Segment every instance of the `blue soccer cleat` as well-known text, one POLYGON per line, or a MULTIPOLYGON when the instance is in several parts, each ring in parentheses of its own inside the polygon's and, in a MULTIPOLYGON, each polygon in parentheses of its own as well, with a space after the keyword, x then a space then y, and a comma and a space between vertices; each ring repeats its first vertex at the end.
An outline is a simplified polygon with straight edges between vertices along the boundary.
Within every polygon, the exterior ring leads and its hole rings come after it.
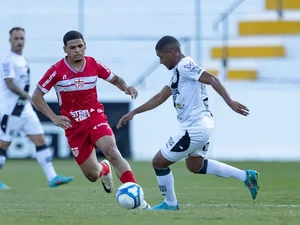
POLYGON ((146 209, 149 210, 179 210, 179 206, 177 203, 177 206, 170 206, 164 202, 162 202, 162 203, 155 206, 151 208, 146 209))
POLYGON ((9 187, 3 183, 1 181, 0 183, 0 189, 9 189, 9 187))
POLYGON ((246 170, 246 179, 244 183, 245 185, 249 190, 253 199, 254 200, 255 200, 257 195, 259 192, 260 186, 258 185, 258 181, 259 173, 257 171, 253 170, 246 170))
POLYGON ((64 184, 68 184, 70 182, 75 178, 71 177, 65 177, 58 175, 50 181, 48 183, 50 188, 54 188, 64 184))

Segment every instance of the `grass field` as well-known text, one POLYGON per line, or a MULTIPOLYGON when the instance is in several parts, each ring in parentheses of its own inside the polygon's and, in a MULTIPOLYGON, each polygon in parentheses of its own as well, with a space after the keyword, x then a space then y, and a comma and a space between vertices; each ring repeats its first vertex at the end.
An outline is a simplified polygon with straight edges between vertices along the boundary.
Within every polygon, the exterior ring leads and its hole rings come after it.
MULTIPOLYGON (((87 225, 100 224, 116 225, 120 224, 129 225, 170 225, 208 224, 225 225, 255 225, 259 224, 270 225, 283 225, 300 224, 300 163, 230 163, 243 169, 253 168, 260 172, 260 178, 261 192, 255 201, 252 200, 247 189, 238 180, 220 178, 212 176, 197 175, 187 172, 183 163, 175 164, 172 168, 175 179, 176 191, 181 208, 179 211, 158 212, 135 210, 127 210, 118 206, 115 200, 115 193, 107 195, 98 183, 90 183, 83 176, 74 161, 55 161, 55 166, 58 172, 64 175, 75 175, 75 180, 68 185, 53 189, 49 189, 41 169, 35 161, 27 161, 9 160, 0 175, 0 179, 12 188, 0 191, 0 225, 31 225, 44 224, 59 225, 64 224, 68 225, 75 224, 87 225)), ((144 188, 147 201, 152 205, 160 202, 162 198, 157 185, 154 173, 149 162, 130 162, 140 185, 144 188)), ((119 186, 120 182, 115 179, 115 185, 119 186)))

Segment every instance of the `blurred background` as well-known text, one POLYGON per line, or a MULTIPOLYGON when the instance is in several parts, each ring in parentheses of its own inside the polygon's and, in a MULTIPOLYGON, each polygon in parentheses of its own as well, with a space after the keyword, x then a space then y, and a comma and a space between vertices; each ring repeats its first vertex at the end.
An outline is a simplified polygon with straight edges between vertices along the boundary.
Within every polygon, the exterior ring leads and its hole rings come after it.
MULTIPOLYGON (((210 106, 216 120, 216 126, 208 156, 216 159, 244 161, 250 160, 267 161, 291 161, 300 160, 300 103, 300 1, 292 0, 159 0, 146 1, 130 0, 125 1, 119 0, 102 1, 92 0, 54 0, 50 1, 38 0, 0 0, 0 56, 10 50, 8 31, 13 27, 20 26, 26 29, 26 41, 24 53, 28 60, 31 71, 31 91, 49 67, 64 56, 62 37, 69 30, 81 31, 87 43, 86 54, 92 56, 103 63, 115 73, 124 78, 130 84, 136 86, 139 92, 139 98, 133 101, 113 86, 103 81, 98 82, 99 100, 104 103, 110 124, 113 128, 122 115, 145 102, 167 84, 171 73, 160 64, 155 52, 155 44, 163 35, 173 35, 180 40, 184 53, 194 58, 199 65, 220 78, 234 99, 246 105, 250 110, 250 117, 244 118, 234 113, 212 89, 208 86, 210 106)), ((125 157, 135 160, 150 160, 154 155, 177 130, 176 114, 170 98, 164 105, 152 111, 136 116, 132 122, 120 130, 115 130, 118 146, 125 157)), ((70 158, 70 152, 63 130, 51 124, 46 118, 39 114, 45 129, 48 144, 52 147, 54 156, 60 158, 70 158)), ((21 133, 8 151, 8 158, 29 158, 34 157, 35 148, 21 133)), ((54 90, 45 96, 52 109, 59 113, 54 90)))

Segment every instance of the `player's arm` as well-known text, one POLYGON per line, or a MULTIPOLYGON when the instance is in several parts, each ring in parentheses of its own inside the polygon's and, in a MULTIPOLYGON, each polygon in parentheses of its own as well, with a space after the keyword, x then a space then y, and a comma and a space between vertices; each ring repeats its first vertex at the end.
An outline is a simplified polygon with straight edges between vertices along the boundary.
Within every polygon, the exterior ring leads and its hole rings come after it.
POLYGON ((45 93, 41 91, 41 89, 37 87, 34 92, 32 96, 32 99, 34 103, 35 104, 37 109, 41 112, 52 121, 54 120, 57 115, 53 112, 51 108, 49 107, 44 98, 45 93))
POLYGON ((113 76, 111 80, 109 80, 109 82, 117 87, 122 91, 126 93, 127 95, 131 95, 132 99, 134 99, 136 98, 138 94, 137 90, 133 86, 129 86, 124 79, 114 74, 113 75, 113 76))
POLYGON ((137 114, 145 112, 153 109, 157 107, 163 103, 170 97, 172 93, 170 87, 166 85, 159 93, 153 96, 150 100, 145 103, 127 114, 120 119, 118 123, 117 128, 119 128, 124 124, 125 124, 129 121, 137 114))
POLYGON ((129 95, 131 95, 132 99, 134 99, 136 98, 138 94, 137 90, 133 86, 129 86, 124 79, 111 72, 111 70, 109 69, 103 64, 99 62, 96 62, 96 66, 98 71, 98 77, 103 79, 109 82, 117 87, 126 94, 129 95))
POLYGON ((34 92, 32 98, 32 100, 38 110, 40 111, 54 123, 55 125, 63 128, 66 129, 71 127, 70 121, 67 117, 63 116, 60 116, 56 115, 46 102, 44 98, 45 93, 38 87, 37 87, 34 92))
POLYGON ((132 111, 132 112, 135 116, 135 114, 143 113, 143 112, 151 110, 157 107, 166 101, 171 95, 172 94, 171 89, 170 87, 166 85, 159 93, 155 95, 148 101, 142 105, 132 111))
POLYGON ((29 94, 25 91, 21 89, 16 85, 14 81, 15 75, 14 65, 10 58, 6 58, 1 64, 1 68, 3 76, 3 78, 8 89, 14 93, 19 96, 23 99, 27 99, 31 102, 31 98, 29 94))
POLYGON ((211 85, 214 89, 224 100, 228 105, 230 107, 236 112, 242 115, 247 116, 249 113, 249 109, 245 106, 241 104, 238 102, 232 100, 228 92, 224 86, 223 86, 218 78, 209 73, 205 71, 203 71, 198 80, 200 82, 209 85, 211 85))
POLYGON ((31 98, 29 94, 25 91, 21 89, 15 84, 14 79, 15 78, 5 78, 5 83, 8 89, 19 96, 23 99, 29 99, 27 100, 31 101, 31 98))

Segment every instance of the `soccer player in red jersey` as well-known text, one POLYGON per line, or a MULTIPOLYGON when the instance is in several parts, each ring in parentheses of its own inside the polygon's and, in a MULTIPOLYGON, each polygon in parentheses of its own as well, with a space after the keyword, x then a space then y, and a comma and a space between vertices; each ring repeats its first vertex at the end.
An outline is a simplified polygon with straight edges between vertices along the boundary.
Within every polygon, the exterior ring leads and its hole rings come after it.
MULTIPOLYGON (((65 57, 55 64, 49 69, 38 83, 37 87, 34 92, 32 99, 37 108, 51 120, 55 125, 65 129, 65 133, 72 152, 83 173, 89 181, 94 182, 100 178, 104 189, 107 193, 113 192, 113 180, 109 161, 114 167, 117 175, 122 183, 131 182, 136 182, 134 175, 127 161, 121 155, 117 147, 113 132, 107 121, 103 106, 98 100, 96 86, 97 79, 100 78, 105 80, 118 87, 121 91, 135 99, 139 93, 134 87, 130 86, 120 77, 111 72, 108 68, 91 57, 85 56, 86 45, 83 37, 81 33, 76 31, 69 31, 63 37, 65 57), (48 106, 43 97, 54 86, 60 107, 61 115, 56 115, 48 106), (107 159, 99 163, 96 156, 95 147, 100 148, 107 159)), ((144 201, 140 207, 145 208, 149 207, 148 203, 144 201)))

